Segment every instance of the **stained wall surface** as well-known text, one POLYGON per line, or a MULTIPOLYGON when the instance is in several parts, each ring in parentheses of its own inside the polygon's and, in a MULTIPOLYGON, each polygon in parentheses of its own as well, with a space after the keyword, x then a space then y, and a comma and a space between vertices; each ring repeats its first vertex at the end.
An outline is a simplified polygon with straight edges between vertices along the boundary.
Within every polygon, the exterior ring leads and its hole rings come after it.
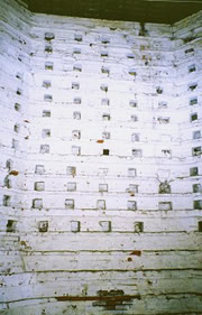
POLYGON ((201 291, 201 236, 202 232, 201 161, 201 56, 201 39, 202 29, 200 12, 173 25, 149 24, 142 25, 132 22, 110 21, 31 14, 22 3, 7 0, 1 2, 1 107, 0 143, 1 213, 0 227, 1 243, 1 259, 0 314, 25 315, 63 314, 74 315, 198 314, 202 314, 201 291))

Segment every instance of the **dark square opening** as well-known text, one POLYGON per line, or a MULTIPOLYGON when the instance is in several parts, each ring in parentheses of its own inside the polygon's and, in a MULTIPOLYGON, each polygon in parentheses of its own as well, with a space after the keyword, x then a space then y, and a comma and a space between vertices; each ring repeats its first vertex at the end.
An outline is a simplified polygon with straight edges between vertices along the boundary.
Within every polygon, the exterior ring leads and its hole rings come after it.
POLYGON ((103 155, 108 156, 110 151, 108 150, 110 149, 103 149, 103 155))

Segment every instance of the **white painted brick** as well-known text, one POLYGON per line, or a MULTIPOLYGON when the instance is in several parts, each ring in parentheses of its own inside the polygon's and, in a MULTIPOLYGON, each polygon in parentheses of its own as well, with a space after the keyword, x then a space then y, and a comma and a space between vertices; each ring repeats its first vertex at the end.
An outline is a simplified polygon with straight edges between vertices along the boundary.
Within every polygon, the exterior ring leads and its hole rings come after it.
POLYGON ((201 235, 198 225, 201 209, 193 209, 201 198, 201 157, 192 155, 193 148, 201 146, 199 133, 197 137, 192 134, 201 131, 201 12, 180 21, 172 26, 146 23, 147 36, 138 36, 141 24, 134 22, 108 21, 36 14, 30 13, 20 1, 8 0, 1 1, 2 33, 0 64, 2 69, 1 86, 0 166, 1 204, 0 240, 2 250, 0 307, 6 315, 61 314, 111 315, 104 299, 102 307, 87 298, 98 297, 100 290, 124 291, 124 295, 141 295, 137 298, 116 305, 116 309, 128 315, 142 314, 173 313, 193 315, 201 311, 201 305, 197 296, 200 292, 200 263, 201 235), (58 296, 75 297, 79 300, 60 302, 56 300, 58 296), (158 189, 170 184, 170 193, 160 193, 158 189), (142 150, 142 157, 132 157, 132 150, 142 150), (54 34, 49 42, 44 37, 46 32, 54 34), (199 118, 191 122, 189 117, 196 112, 199 118), (103 66, 110 70, 109 74, 101 72, 103 66), (81 66, 81 71, 73 71, 74 66, 81 66), (110 115, 110 120, 103 120, 103 115, 110 115), (79 89, 71 88, 74 83, 79 84, 79 89), (45 65, 53 65, 53 69, 45 69, 45 65), (188 87, 196 83, 197 87, 193 90, 188 87), (109 156, 103 154, 103 150, 109 150, 109 156), (52 51, 44 51, 48 44, 52 51), (189 104, 197 96, 196 104, 189 104), (100 55, 107 52, 109 57, 100 55), (108 98, 109 103, 101 101, 108 98), (127 209, 129 202, 132 209, 127 209), (43 153, 47 147, 49 152, 43 153))

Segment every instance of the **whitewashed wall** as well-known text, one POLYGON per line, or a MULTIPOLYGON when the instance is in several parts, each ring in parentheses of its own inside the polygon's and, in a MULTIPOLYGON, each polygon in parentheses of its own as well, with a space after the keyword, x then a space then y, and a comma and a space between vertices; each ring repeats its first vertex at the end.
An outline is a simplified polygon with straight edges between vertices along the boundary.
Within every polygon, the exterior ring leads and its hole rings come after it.
POLYGON ((1 176, 1 261, 0 314, 40 315, 51 314, 85 315, 186 314, 202 314, 202 306, 200 301, 201 283, 200 279, 201 219, 201 122, 201 13, 196 14, 173 25, 145 24, 145 34, 141 33, 140 23, 96 20, 32 14, 21 4, 8 0, 1 2, 1 30, 2 36, 0 60, 2 70, 1 79, 1 153, 0 158, 1 176), (159 185, 167 180, 167 192, 159 191, 159 185), (52 40, 44 39, 47 32, 55 34, 52 40), (103 150, 109 150, 109 155, 103 155, 103 150), (78 89, 72 88, 75 83, 80 85, 78 89), (142 150, 135 152, 139 156, 134 156, 132 150, 142 150), (101 73, 103 68, 110 73, 101 73))

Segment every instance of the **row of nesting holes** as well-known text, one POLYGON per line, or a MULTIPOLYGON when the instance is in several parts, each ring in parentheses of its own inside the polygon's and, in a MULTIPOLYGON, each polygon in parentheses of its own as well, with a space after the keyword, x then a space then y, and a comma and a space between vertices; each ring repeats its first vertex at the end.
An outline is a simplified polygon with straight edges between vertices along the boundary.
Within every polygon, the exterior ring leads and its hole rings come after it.
MULTIPOLYGON (((171 188, 170 184, 166 181, 165 182, 161 182, 159 185, 158 192, 160 194, 170 194, 171 192, 171 188)), ((130 184, 129 183, 129 187, 126 190, 126 192, 130 194, 131 196, 135 196, 138 192, 139 190, 138 185, 130 184)), ((45 191, 45 182, 41 181, 34 183, 34 190, 39 191, 45 191)), ((76 191, 77 189, 77 183, 75 182, 67 182, 67 191, 72 192, 76 191)), ((202 189, 201 184, 196 183, 198 184, 192 184, 192 192, 195 193, 200 193, 202 189)), ((99 184, 99 191, 100 193, 104 193, 109 192, 108 184, 99 184)), ((11 188, 12 188, 12 182, 8 175, 4 178, 4 187, 11 188)))
MULTIPOLYGON (((112 225, 111 221, 99 221, 100 230, 94 232, 112 232, 112 225)), ((13 233, 17 232, 17 223, 19 223, 15 220, 9 220, 7 221, 6 232, 10 232, 13 233)), ((38 231, 42 233, 48 232, 49 226, 49 222, 47 221, 39 221, 38 224, 38 231)), ((70 224, 70 231, 73 232, 80 232, 81 230, 81 222, 79 221, 71 221, 70 224)), ((144 231, 144 223, 142 222, 134 222, 134 228, 133 232, 138 233, 140 233, 144 231)))
MULTIPOLYGON (((171 186, 167 180, 164 180, 166 181, 160 183, 158 186, 158 193, 161 194, 171 194, 171 186)), ((131 184, 129 184, 128 188, 124 191, 130 194, 131 196, 135 196, 139 191, 139 185, 131 184)), ((45 191, 45 182, 41 181, 34 183, 34 190, 37 191, 45 191)), ((77 183, 75 182, 67 182, 66 187, 68 188, 66 188, 68 192, 73 192, 77 191, 77 183)), ((98 191, 101 193, 105 193, 110 192, 109 189, 108 184, 99 184, 98 187, 98 191)), ((193 193, 200 193, 202 188, 201 185, 202 184, 194 184, 193 183, 192 188, 193 193)))
MULTIPOLYGON (((77 139, 81 139, 81 130, 73 130, 72 133, 72 140, 77 139)), ((131 136, 130 141, 133 142, 139 142, 140 140, 140 134, 138 133, 132 133, 131 136)), ((51 129, 42 129, 42 138, 46 138, 51 137, 51 129)), ((195 140, 200 139, 201 137, 201 131, 199 130, 195 130, 197 131, 193 131, 192 135, 192 139, 195 140)), ((102 132, 102 139, 111 139, 111 132, 107 131, 103 131, 105 132, 102 132)), ((19 128, 20 128, 18 124, 17 123, 14 127, 14 131, 17 132, 19 132, 19 128)), ((100 140, 100 142, 98 139, 98 142, 102 143, 104 141, 100 140)))
MULTIPOLYGON (((50 152, 50 145, 46 144, 42 144, 41 143, 39 152, 42 154, 49 154, 50 152)), ((82 147, 73 145, 72 147, 71 145, 71 151, 72 155, 76 156, 80 156, 82 154, 81 152, 81 148, 82 147)), ((139 158, 143 157, 143 153, 142 149, 132 149, 131 151, 131 155, 134 157, 139 158)), ((162 148, 161 153, 163 157, 171 158, 172 156, 172 151, 169 149, 163 149, 162 148)), ((103 149, 102 151, 102 155, 105 156, 110 156, 110 150, 108 149, 103 149)), ((198 146, 197 148, 193 148, 194 151, 192 152, 198 152, 198 146)), ((98 140, 99 142, 104 141, 102 140, 98 140)), ((198 153, 194 155, 195 156, 200 154, 198 153)))
MULTIPOLYGON (((158 203, 158 209, 162 211, 168 211, 173 209, 172 202, 168 201, 163 201, 158 203)), ((43 203, 43 199, 41 198, 36 198, 32 200, 32 208, 40 210, 44 208, 43 203)), ((71 198, 66 198, 64 204, 65 209, 67 209, 71 210, 75 209, 75 200, 71 198)), ((98 199, 96 204, 96 208, 93 208, 93 210, 106 210, 107 208, 106 204, 106 200, 102 199, 98 199)), ((127 210, 134 211, 138 210, 137 203, 136 201, 132 200, 128 200, 127 203, 127 210)), ((3 195, 3 206, 7 207, 11 206, 11 196, 7 195, 3 195)), ((200 210, 202 210, 202 200, 200 199, 198 200, 194 200, 193 203, 193 209, 200 210)))
MULTIPOLYGON (((53 70, 54 68, 54 63, 50 61, 46 61, 48 62, 45 62, 45 70, 53 70)), ((82 72, 82 65, 80 63, 73 65, 73 71, 78 72, 82 72)), ((101 69, 101 73, 109 75, 110 73, 110 68, 106 66, 102 66, 101 69)), ((128 74, 132 76, 136 76, 136 74, 137 74, 135 69, 133 68, 132 68, 128 70, 128 74)))
MULTIPOLYGON (((72 133, 72 139, 81 139, 81 131, 79 130, 73 130, 72 133)), ((140 141, 140 134, 138 133, 132 133, 131 136, 131 142, 136 142, 140 141)), ((42 138, 52 137, 51 136, 51 129, 43 129, 42 132, 42 138)), ((111 133, 107 131, 103 131, 105 132, 102 132, 102 139, 111 139, 111 133)), ((17 125, 15 125, 16 127, 17 129, 17 125)), ((100 141, 101 143, 103 142, 101 141, 100 141)), ((98 141, 99 143, 99 140, 98 141)))
MULTIPOLYGON (((99 221, 99 225, 101 229, 99 232, 112 232, 112 225, 111 221, 99 221)), ((8 220, 7 223, 6 228, 6 232, 13 233, 17 232, 17 223, 19 223, 15 220, 8 220)), ((47 221, 39 221, 38 224, 38 231, 42 233, 44 233, 48 232, 49 226, 49 222, 47 221)), ((70 224, 70 228, 71 232, 81 232, 81 222, 79 221, 71 221, 70 224)), ((139 222, 134 222, 134 232, 136 233, 140 233, 144 232, 144 222, 139 222)), ((202 232, 202 221, 199 221, 198 224, 198 232, 202 232)))
MULTIPOLYGON (((50 145, 46 144, 42 144, 41 143, 39 152, 42 154, 49 154, 50 152, 50 145)), ((71 145, 71 152, 74 156, 78 156, 82 155, 81 150, 81 148, 82 147, 73 145, 72 147, 71 145)), ((195 157, 200 157, 202 152, 201 147, 202 146, 197 146, 192 148, 192 156, 195 157)), ((131 152, 132 157, 141 158, 143 157, 143 153, 142 149, 132 149, 131 152)), ((172 156, 172 150, 168 149, 163 149, 159 152, 161 152, 161 156, 164 157, 171 158, 172 156)), ((102 155, 105 156, 110 156, 110 150, 108 149, 103 149, 102 151, 102 155)), ((104 141, 102 140, 98 140, 96 141, 101 143, 104 141)), ((136 138, 136 133, 135 136, 136 138)))

